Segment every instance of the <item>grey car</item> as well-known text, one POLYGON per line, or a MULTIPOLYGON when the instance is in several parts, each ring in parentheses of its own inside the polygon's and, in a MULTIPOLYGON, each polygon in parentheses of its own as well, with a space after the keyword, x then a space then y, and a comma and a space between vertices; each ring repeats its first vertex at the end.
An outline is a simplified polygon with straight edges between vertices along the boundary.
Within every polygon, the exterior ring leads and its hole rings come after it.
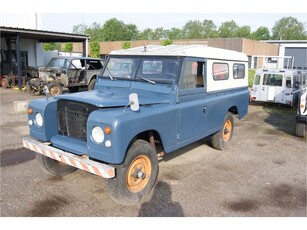
POLYGON ((96 77, 101 73, 103 66, 103 60, 98 58, 76 57, 57 57, 51 59, 48 64, 44 67, 39 67, 39 78, 33 79, 29 82, 27 87, 29 92, 33 95, 38 95, 42 93, 44 86, 48 87, 50 95, 54 96, 62 93, 63 87, 67 87, 70 92, 77 92, 80 87, 87 87, 89 91, 94 88, 96 81, 96 77))

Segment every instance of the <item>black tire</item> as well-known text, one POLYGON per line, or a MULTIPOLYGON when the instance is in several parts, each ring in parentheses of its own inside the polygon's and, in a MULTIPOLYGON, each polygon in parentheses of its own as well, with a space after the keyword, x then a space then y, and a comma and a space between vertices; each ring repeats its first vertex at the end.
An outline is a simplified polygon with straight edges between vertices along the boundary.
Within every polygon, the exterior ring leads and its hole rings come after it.
POLYGON ((301 137, 306 137, 306 130, 307 126, 303 123, 296 123, 296 136, 301 137))
POLYGON ((49 92, 49 94, 52 96, 56 96, 62 94, 62 86, 60 84, 56 83, 50 83, 47 85, 49 92))
POLYGON ((116 167, 116 177, 111 179, 107 179, 106 182, 107 191, 110 197, 116 202, 123 205, 131 205, 139 203, 151 190, 154 185, 157 178, 158 173, 159 169, 158 160, 156 152, 151 145, 147 142, 143 140, 136 140, 131 146, 128 151, 124 163, 116 167))
POLYGON ((44 170, 51 175, 60 177, 65 176, 74 172, 78 169, 77 168, 67 165, 52 159, 41 154, 37 154, 36 157, 36 158, 43 170, 44 170))
POLYGON ((80 91, 79 90, 79 86, 75 86, 73 87, 68 87, 69 92, 72 93, 80 91))
POLYGON ((211 136, 211 140, 212 146, 216 149, 221 150, 225 149, 225 148, 232 138, 234 128, 234 124, 232 114, 228 112, 226 116, 225 117, 223 125, 221 130, 213 135, 211 136))
POLYGON ((9 79, 5 77, 5 79, 4 77, 1 81, 1 87, 5 89, 9 87, 9 79))
POLYGON ((89 84, 88 87, 88 89, 89 91, 94 89, 95 88, 96 80, 97 79, 92 79, 89 84))

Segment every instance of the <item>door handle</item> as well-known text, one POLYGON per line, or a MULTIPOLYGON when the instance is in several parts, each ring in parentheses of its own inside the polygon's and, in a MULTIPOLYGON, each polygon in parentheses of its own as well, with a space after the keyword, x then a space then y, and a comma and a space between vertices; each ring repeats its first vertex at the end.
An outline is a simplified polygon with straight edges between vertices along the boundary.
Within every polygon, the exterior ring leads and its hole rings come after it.
POLYGON ((206 115, 206 110, 207 110, 206 106, 204 107, 203 108, 203 115, 206 115))

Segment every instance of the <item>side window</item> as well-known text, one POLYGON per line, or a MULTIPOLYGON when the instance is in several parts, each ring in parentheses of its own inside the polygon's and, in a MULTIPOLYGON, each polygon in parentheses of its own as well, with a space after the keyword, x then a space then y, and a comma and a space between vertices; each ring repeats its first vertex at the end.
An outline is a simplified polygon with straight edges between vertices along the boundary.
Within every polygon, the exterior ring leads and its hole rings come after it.
POLYGON ((260 83, 260 75, 255 75, 254 81, 254 85, 259 85, 260 83))
POLYGON ((291 77, 287 77, 286 80, 286 86, 287 88, 291 88, 292 86, 291 81, 291 77))
POLYGON ((72 60, 71 64, 72 63, 72 65, 70 67, 70 69, 81 69, 82 68, 81 61, 79 60, 72 60))
POLYGON ((245 65, 243 64, 234 64, 233 67, 233 78, 236 79, 243 79, 245 76, 245 65))
POLYGON ((200 62, 188 60, 186 60, 183 65, 183 78, 181 82, 180 87, 182 89, 188 89, 199 88, 204 87, 204 62, 200 62))
POLYGON ((229 67, 227 63, 213 63, 213 79, 216 80, 227 80, 229 77, 229 67))

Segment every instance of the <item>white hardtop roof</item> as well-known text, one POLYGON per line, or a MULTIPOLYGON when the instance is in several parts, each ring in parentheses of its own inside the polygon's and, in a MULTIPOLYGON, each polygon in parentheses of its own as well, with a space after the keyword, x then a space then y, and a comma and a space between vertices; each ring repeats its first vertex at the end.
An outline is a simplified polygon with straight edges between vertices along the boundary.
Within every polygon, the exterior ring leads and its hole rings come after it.
POLYGON ((196 57, 214 59, 236 60, 239 61, 248 61, 247 55, 243 53, 235 51, 217 48, 209 47, 202 45, 171 45, 167 46, 153 45, 148 45, 146 46, 142 46, 128 49, 116 50, 109 53, 112 55, 128 55, 135 56, 133 55, 152 56, 181 56, 196 57))
POLYGON ((258 69, 256 70, 256 74, 265 73, 283 73, 287 74, 300 73, 300 72, 302 73, 306 72, 304 70, 292 69, 279 69, 274 68, 270 69, 258 69))

